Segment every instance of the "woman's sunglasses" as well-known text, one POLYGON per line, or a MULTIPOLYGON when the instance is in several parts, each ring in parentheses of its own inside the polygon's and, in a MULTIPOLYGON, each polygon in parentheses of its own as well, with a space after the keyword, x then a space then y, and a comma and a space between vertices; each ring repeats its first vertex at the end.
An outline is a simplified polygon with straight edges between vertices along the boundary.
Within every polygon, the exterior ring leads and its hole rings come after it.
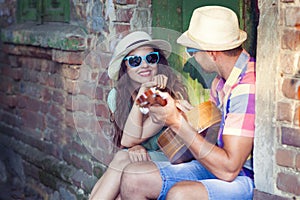
POLYGON ((152 52, 144 56, 142 56, 134 55, 125 57, 123 60, 128 60, 128 64, 133 68, 138 67, 140 66, 143 60, 144 60, 149 64, 151 65, 156 64, 158 63, 160 58, 159 56, 159 52, 152 52))

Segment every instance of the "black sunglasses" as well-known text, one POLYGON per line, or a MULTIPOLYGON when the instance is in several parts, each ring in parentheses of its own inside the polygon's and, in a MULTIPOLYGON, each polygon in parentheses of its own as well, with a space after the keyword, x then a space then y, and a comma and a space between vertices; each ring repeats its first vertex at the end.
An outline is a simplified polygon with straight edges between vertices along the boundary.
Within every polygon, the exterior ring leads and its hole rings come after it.
POLYGON ((159 52, 152 52, 144 56, 142 56, 134 55, 125 57, 123 60, 128 60, 128 64, 133 68, 138 67, 140 66, 143 60, 144 60, 149 64, 151 65, 156 64, 158 63, 160 58, 159 56, 159 52))

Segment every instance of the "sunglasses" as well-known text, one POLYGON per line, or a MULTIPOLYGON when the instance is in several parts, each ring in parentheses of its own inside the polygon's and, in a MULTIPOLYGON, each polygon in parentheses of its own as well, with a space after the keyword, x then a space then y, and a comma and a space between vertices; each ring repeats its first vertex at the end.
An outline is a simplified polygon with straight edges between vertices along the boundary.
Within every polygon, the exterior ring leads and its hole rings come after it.
POLYGON ((128 64, 133 68, 138 67, 140 66, 143 60, 144 60, 150 65, 156 64, 158 63, 160 58, 159 56, 159 52, 152 52, 144 56, 140 56, 136 55, 128 56, 123 59, 124 61, 128 60, 128 64))
POLYGON ((199 52, 204 52, 204 50, 202 50, 194 48, 186 47, 186 53, 190 56, 192 57, 194 53, 199 52))

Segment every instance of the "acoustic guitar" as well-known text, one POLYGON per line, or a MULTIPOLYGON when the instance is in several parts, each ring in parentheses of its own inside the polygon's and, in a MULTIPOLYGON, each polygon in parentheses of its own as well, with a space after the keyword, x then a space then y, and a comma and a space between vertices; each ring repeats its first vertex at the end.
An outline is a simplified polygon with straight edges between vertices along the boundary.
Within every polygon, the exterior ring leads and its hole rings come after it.
MULTIPOLYGON (((221 119, 221 113, 214 103, 210 101, 205 102, 201 103, 185 113, 181 112, 184 118, 189 122, 192 127, 208 141, 214 144, 216 143, 218 131, 219 131, 221 119)), ((167 157, 172 164, 178 164, 183 162, 187 162, 194 159, 193 155, 180 137, 169 128, 168 128, 158 137, 158 145, 167 157)), ((166 105, 166 101, 160 94, 160 92, 152 88, 151 91, 147 91, 138 99, 136 103, 141 107, 148 106, 155 104, 166 105)))

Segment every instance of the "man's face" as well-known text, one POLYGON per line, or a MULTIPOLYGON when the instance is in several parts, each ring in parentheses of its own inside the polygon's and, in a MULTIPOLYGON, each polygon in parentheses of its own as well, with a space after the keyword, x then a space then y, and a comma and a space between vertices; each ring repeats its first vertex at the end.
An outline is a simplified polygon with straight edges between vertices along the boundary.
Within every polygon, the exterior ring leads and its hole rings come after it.
POLYGON ((216 63, 214 62, 213 58, 209 54, 207 51, 198 51, 200 52, 195 52, 193 55, 196 61, 198 62, 205 72, 211 73, 212 72, 218 72, 216 63))

